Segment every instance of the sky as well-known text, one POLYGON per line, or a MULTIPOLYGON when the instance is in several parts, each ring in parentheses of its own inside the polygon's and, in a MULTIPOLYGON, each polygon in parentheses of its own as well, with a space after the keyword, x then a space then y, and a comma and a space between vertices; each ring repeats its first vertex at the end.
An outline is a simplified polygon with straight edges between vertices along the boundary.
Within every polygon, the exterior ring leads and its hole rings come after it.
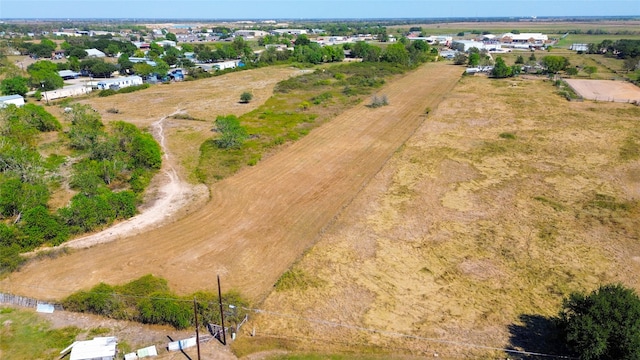
POLYGON ((153 18, 176 19, 341 19, 390 18, 517 17, 580 16, 640 16, 640 0, 447 0, 311 0, 112 0, 0 0, 0 19, 44 19, 115 18, 138 19, 153 18))

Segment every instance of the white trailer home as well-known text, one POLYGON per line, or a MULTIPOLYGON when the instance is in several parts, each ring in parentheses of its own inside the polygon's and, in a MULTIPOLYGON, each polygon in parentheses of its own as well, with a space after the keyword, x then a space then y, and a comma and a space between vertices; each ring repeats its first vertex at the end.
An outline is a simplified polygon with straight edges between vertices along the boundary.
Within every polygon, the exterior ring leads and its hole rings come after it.
POLYGON ((57 99, 75 96, 85 95, 93 91, 91 87, 83 85, 73 85, 71 86, 67 86, 63 88, 59 89, 42 92, 43 99, 46 101, 56 100, 57 99))
POLYGON ((20 107, 25 104, 24 99, 21 95, 10 95, 6 96, 1 96, 0 99, 0 108, 4 108, 10 104, 17 105, 15 106, 20 107))
POLYGON ((106 79, 98 81, 95 85, 96 88, 100 90, 112 89, 117 90, 121 88, 138 85, 142 85, 143 81, 142 77, 138 76, 128 76, 126 77, 122 77, 106 79))
POLYGON ((218 70, 222 70, 235 68, 243 65, 238 65, 240 64, 240 60, 231 60, 233 61, 228 61, 216 63, 212 64, 212 69, 218 70))

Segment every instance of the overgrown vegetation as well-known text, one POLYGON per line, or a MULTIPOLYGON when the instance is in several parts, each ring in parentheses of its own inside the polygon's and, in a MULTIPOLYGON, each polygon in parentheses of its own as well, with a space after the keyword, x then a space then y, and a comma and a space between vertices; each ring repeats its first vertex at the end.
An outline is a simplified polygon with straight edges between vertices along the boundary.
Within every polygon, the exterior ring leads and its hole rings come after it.
POLYGON ((583 100, 583 98, 575 92, 567 82, 563 80, 556 80, 555 82, 555 86, 556 86, 558 90, 558 94, 564 97, 568 100, 570 101, 583 100))
POLYGON ((146 83, 145 84, 137 85, 130 86, 122 88, 118 90, 110 89, 101 90, 98 94, 99 97, 104 97, 111 96, 116 94, 120 94, 129 93, 146 89, 150 87, 150 84, 146 83))
POLYGON ((218 131, 219 135, 203 143, 200 148, 200 157, 195 176, 203 182, 210 182, 224 178, 234 173, 244 166, 253 165, 267 152, 274 147, 296 140, 305 135, 312 129, 346 108, 362 102, 363 98, 385 83, 385 78, 400 74, 412 68, 411 66, 382 62, 363 62, 361 63, 339 64, 316 70, 311 73, 287 79, 277 84, 273 96, 257 109, 237 118, 240 128, 246 129, 246 139, 239 147, 235 141, 233 146, 219 146, 228 143, 223 136, 223 132, 218 131))
MULTIPOLYGON (((186 296, 178 296, 170 290, 166 280, 152 275, 147 275, 125 284, 113 286, 103 283, 98 284, 89 290, 76 292, 62 301, 64 308, 71 311, 92 313, 116 319, 137 321, 149 324, 165 324, 173 326, 178 329, 184 329, 194 324, 193 299, 197 300, 199 321, 202 324, 211 323, 220 324, 219 301, 217 294, 202 291, 186 296)), ((225 315, 225 324, 239 323, 247 313, 248 302, 238 292, 232 291, 222 295, 222 301, 228 311, 225 315)))
POLYGON ((120 122, 112 123, 110 131, 105 130, 99 114, 84 105, 73 105, 67 115, 68 132, 58 134, 62 145, 58 150, 71 155, 67 156, 52 154, 44 158, 37 147, 37 140, 41 133, 62 130, 62 125, 58 120, 39 106, 29 104, 19 108, 12 105, 0 111, 0 131, 3 136, 0 142, 0 221, 0 272, 16 270, 23 261, 19 254, 43 245, 59 245, 72 235, 91 231, 110 224, 116 220, 128 218, 136 214, 140 196, 161 164, 161 149, 150 134, 144 133, 131 124, 120 122), (64 180, 75 193, 68 205, 54 209, 48 204, 53 190, 59 186, 64 180), (68 178, 62 178, 62 171, 70 173, 68 178))

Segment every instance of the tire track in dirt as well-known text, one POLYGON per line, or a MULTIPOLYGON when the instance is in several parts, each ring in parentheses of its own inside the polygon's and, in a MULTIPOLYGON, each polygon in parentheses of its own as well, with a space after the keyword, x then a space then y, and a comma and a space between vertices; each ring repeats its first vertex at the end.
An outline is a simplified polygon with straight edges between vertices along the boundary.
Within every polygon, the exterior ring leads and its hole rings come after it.
POLYGON ((388 95, 390 106, 374 109, 361 105, 342 114, 284 150, 258 164, 212 186, 212 200, 190 216, 148 232, 76 252, 64 257, 34 262, 3 280, 0 286, 5 291, 42 298, 60 298, 80 289, 86 289, 101 281, 116 284, 150 273, 166 278, 172 288, 181 293, 214 288, 215 274, 220 274, 226 289, 235 288, 255 300, 264 297, 281 274, 312 245, 322 231, 382 167, 389 158, 420 125, 426 108, 436 106, 459 79, 460 69, 454 66, 436 63, 426 65, 382 88, 379 93, 388 95))

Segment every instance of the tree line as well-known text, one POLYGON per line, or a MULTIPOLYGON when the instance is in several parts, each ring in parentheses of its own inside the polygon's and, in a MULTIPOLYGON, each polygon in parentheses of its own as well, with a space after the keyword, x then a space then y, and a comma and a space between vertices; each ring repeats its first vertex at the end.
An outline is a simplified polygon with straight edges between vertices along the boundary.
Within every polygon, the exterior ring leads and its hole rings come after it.
POLYGON ((161 165, 161 149, 151 135, 126 122, 115 122, 106 130, 99 114, 86 105, 73 105, 65 117, 66 131, 62 132, 63 127, 59 120, 37 105, 28 104, 20 108, 12 105, 0 110, 0 213, 0 272, 15 270, 23 261, 19 254, 43 245, 59 245, 71 236, 95 230, 108 225, 117 220, 128 218, 136 214, 141 195, 161 165), (70 154, 65 156, 53 153, 44 157, 37 145, 38 139, 43 132, 57 132, 61 145, 60 150, 70 154), (53 192, 65 186, 69 187, 75 194, 67 204, 54 209, 50 203, 53 192))

